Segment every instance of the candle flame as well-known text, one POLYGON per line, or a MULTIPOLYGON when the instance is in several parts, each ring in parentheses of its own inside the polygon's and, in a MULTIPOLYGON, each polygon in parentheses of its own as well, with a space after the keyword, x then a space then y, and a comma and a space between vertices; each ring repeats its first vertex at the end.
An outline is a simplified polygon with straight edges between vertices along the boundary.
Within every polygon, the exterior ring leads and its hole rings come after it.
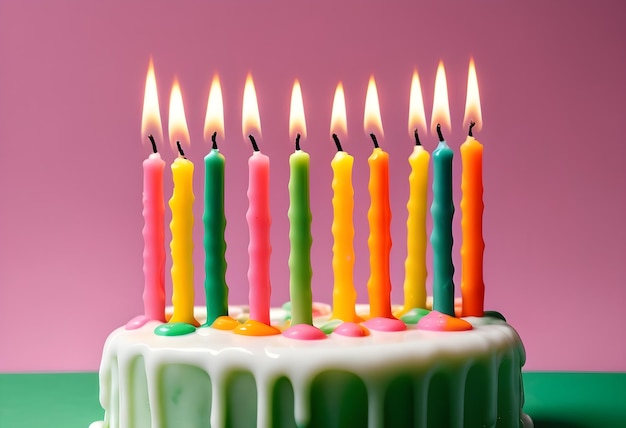
POLYGON ((149 64, 146 80, 142 116, 141 133, 143 143, 148 143, 148 136, 152 135, 159 141, 163 141, 163 134, 156 82, 154 67, 153 62, 151 57, 149 64))
POLYGON ((433 106, 431 121, 431 133, 436 135, 436 127, 439 122, 441 126, 443 133, 450 132, 451 128, 451 124, 446 76, 444 66, 442 61, 440 61, 436 75, 433 106))
POLYGON ((465 114, 463 124, 464 128, 468 128, 471 121, 475 122, 474 131, 479 131, 482 126, 482 116, 480 98, 478 86, 477 77, 474 60, 472 57, 470 60, 468 75, 468 81, 466 102, 465 109, 465 114))
POLYGON ((214 132, 217 132, 221 139, 224 139, 224 122, 223 99, 219 77, 216 73, 213 78, 209 94, 205 119, 204 130, 204 137, 205 141, 211 141, 211 137, 214 132))
POLYGON ((170 145, 177 153, 176 142, 179 141, 183 144, 190 145, 190 140, 185 113, 183 103, 182 93, 177 79, 175 78, 172 88, 169 107, 169 119, 168 123, 170 145))
POLYGON ((370 78, 367 90, 365 103, 364 116, 364 129, 367 134, 373 133, 382 138, 384 135, 377 91, 376 84, 373 75, 370 78))
POLYGON ((299 81, 296 79, 293 86, 291 98, 289 121, 289 134, 292 141, 295 141, 297 134, 300 134, 302 139, 306 138, 306 122, 301 87, 299 81))
POLYGON ((332 108, 330 130, 331 134, 338 134, 339 137, 347 137, 347 119, 345 98, 343 86, 341 82, 339 82, 336 88, 332 108))
POLYGON ((426 133, 427 129, 426 118, 420 80, 417 70, 414 70, 410 91, 408 127, 409 135, 411 139, 414 137, 414 131, 417 129, 419 133, 426 133))
POLYGON ((243 97, 242 118, 242 128, 243 136, 246 141, 248 140, 248 135, 252 134, 256 137, 261 136, 261 127, 259 111, 256 93, 254 83, 251 74, 248 74, 245 84, 243 97))

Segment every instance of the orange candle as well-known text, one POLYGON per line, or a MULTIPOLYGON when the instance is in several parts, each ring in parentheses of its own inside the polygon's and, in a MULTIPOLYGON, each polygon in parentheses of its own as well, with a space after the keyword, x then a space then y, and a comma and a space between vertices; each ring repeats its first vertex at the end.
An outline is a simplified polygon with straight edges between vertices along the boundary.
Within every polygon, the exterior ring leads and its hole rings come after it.
POLYGON ((370 317, 394 318, 392 314, 390 297, 391 291, 389 260, 392 242, 390 231, 391 213, 389 199, 389 155, 379 147, 374 131, 383 135, 383 130, 376 85, 372 75, 369 81, 365 102, 364 121, 364 131, 369 132, 374 144, 374 149, 368 160, 370 171, 370 177, 368 186, 371 202, 368 212, 368 219, 370 230, 368 245, 370 253, 370 276, 367 283, 370 306, 370 317))
POLYGON ((484 291, 483 264, 484 244, 482 231, 483 201, 482 161, 483 147, 473 136, 472 129, 481 125, 481 111, 475 67, 472 59, 469 66, 467 96, 465 114, 465 121, 471 119, 467 140, 461 145, 460 150, 462 161, 462 198, 460 206, 462 213, 462 245, 461 249, 462 267, 461 282, 462 304, 462 316, 484 316, 484 291))
POLYGON ((392 246, 390 231, 391 213, 389 201, 389 177, 388 154, 379 147, 374 134, 371 134, 375 147, 368 161, 370 168, 370 177, 368 187, 371 199, 371 203, 368 213, 370 232, 368 243, 370 254, 370 276, 368 282, 368 288, 370 304, 370 317, 381 317, 392 318, 390 297, 391 289, 389 263, 390 251, 392 246))
POLYGON ((461 223, 463 243, 461 248, 462 266, 461 290, 462 294, 462 316, 482 316, 484 312, 484 297, 483 264, 484 244, 482 232, 483 199, 482 164, 483 146, 472 135, 472 128, 475 122, 471 123, 468 137, 460 148, 463 168, 461 185, 463 194, 461 202, 462 219, 461 223))

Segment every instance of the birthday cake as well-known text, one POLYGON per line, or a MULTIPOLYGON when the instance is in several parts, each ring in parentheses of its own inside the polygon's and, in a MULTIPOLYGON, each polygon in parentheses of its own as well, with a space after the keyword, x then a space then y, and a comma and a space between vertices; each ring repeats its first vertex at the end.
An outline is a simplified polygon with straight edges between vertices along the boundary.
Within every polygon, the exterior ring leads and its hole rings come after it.
MULTIPOLYGON (((484 317, 453 318, 434 311, 420 310, 404 317, 406 329, 388 328, 370 320, 362 324, 332 322, 329 307, 317 305, 313 323, 321 328, 323 338, 313 335, 306 341, 306 331, 300 331, 300 337, 281 335, 249 337, 218 328, 200 327, 194 333, 171 337, 154 334, 161 323, 153 320, 136 329, 119 328, 110 335, 105 344, 100 371, 100 400, 105 412, 104 421, 92 424, 92 428, 165 427, 456 427, 532 427, 532 421, 522 411, 524 399, 521 372, 525 357, 523 345, 516 331, 499 316, 487 312, 484 317), (469 327, 455 325, 456 321, 468 323, 469 327)), ((272 326, 288 326, 289 310, 271 309, 272 326)), ((238 324, 248 318, 246 308, 231 306, 228 311, 238 324)), ((201 323, 206 312, 196 307, 196 316, 201 323)), ((358 305, 357 311, 364 315, 368 308, 358 305)))
MULTIPOLYGON (((439 143, 433 157, 432 247, 433 251, 433 302, 426 299, 426 210, 429 155, 424 150, 415 131, 416 146, 409 160, 411 167, 404 306, 391 305, 389 261, 391 247, 388 154, 379 147, 375 133, 370 134, 375 147, 368 161, 370 167, 369 250, 370 254, 369 305, 357 305, 354 282, 352 157, 344 152, 337 136, 333 134, 338 153, 333 160, 333 308, 311 302, 311 213, 309 203, 309 155, 300 148, 300 132, 295 137, 295 151, 290 157, 289 204, 289 306, 270 310, 269 259, 270 255, 269 158, 261 153, 252 134, 250 138, 254 151, 249 161, 248 211, 249 241, 249 307, 229 306, 225 272, 224 156, 219 152, 214 131, 212 151, 205 157, 205 194, 204 231, 206 308, 194 308, 193 249, 193 165, 177 142, 178 156, 171 166, 174 184, 171 205, 172 309, 165 311, 162 161, 152 137, 153 154, 144 162, 144 314, 111 333, 105 344, 100 369, 100 401, 105 411, 104 421, 94 423, 91 428, 244 428, 295 427, 299 428, 462 427, 529 428, 533 423, 523 411, 524 397, 521 370, 526 358, 521 338, 499 313, 484 311, 482 212, 482 145, 472 137, 473 120, 461 149, 463 164, 462 191, 463 228, 461 299, 455 301, 452 258, 452 152, 437 124, 439 143)), ((179 87, 174 87, 170 106, 182 103, 179 87)), ((302 103, 299 82, 295 81, 292 99, 302 103)), ((372 76, 365 102, 376 90, 372 76)), ((250 75, 244 90, 244 107, 251 85, 250 75)))

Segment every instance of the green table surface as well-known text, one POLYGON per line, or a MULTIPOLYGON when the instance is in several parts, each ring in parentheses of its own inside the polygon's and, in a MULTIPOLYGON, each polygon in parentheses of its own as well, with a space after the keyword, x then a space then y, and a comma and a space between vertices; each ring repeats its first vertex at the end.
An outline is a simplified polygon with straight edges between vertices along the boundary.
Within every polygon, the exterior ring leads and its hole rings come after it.
MULTIPOLYGON (((537 428, 547 427, 556 428, 626 428, 626 373, 576 373, 554 372, 524 372, 524 382, 526 398, 525 410, 532 418, 537 428)), ((102 419, 103 413, 98 400, 98 373, 51 373, 47 374, 0 374, 0 428, 87 428, 92 421, 102 419)))

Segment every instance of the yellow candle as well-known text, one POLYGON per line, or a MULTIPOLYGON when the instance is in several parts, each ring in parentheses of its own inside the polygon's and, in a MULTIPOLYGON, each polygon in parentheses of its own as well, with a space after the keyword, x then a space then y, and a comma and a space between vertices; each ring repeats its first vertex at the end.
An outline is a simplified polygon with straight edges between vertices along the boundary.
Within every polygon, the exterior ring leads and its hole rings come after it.
POLYGON ((173 291, 172 299, 173 313, 169 322, 180 322, 199 326, 193 315, 194 299, 194 287, 193 280, 194 268, 192 259, 193 247, 192 233, 194 220, 192 209, 194 198, 192 183, 194 167, 193 163, 185 158, 178 142, 180 154, 171 166, 174 188, 172 197, 169 201, 172 215, 170 226, 172 237, 170 245, 172 260, 171 272, 173 291))
POLYGON ((407 257, 405 261, 404 302, 404 311, 416 308, 426 308, 426 279, 427 275, 426 262, 427 237, 426 230, 427 201, 428 187, 428 172, 430 156, 420 143, 415 130, 416 144, 409 159, 411 170, 409 178, 410 190, 409 200, 407 204, 408 213, 407 226, 407 257))
POLYGON ((462 198, 460 206, 462 213, 462 236, 463 240, 461 249, 462 269, 461 289, 462 295, 462 316, 484 316, 484 297, 483 264, 484 244, 482 232, 483 199, 482 166, 482 160, 483 146, 472 136, 471 129, 475 123, 471 123, 469 134, 465 142, 461 145, 460 149, 462 160, 462 198))
POLYGON ((354 199, 354 192, 352 182, 352 171, 354 158, 342 149, 337 136, 333 134, 338 150, 331 164, 334 173, 333 177, 332 186, 334 192, 332 201, 334 214, 332 226, 332 232, 334 240, 333 251, 333 259, 332 263, 334 276, 333 303, 333 317, 348 322, 356 322, 360 320, 355 311, 356 295, 353 280, 353 271, 355 258, 353 245, 354 235, 353 217, 354 199))
POLYGON ((368 212, 368 218, 370 229, 370 234, 368 240, 368 245, 370 253, 370 276, 367 284, 370 304, 370 317, 378 317, 393 318, 390 299, 391 287, 389 265, 390 252, 392 243, 390 233, 391 212, 389 201, 389 187, 388 154, 379 148, 374 134, 371 134, 375 147, 368 161, 370 168, 370 177, 368 186, 371 202, 368 212))

